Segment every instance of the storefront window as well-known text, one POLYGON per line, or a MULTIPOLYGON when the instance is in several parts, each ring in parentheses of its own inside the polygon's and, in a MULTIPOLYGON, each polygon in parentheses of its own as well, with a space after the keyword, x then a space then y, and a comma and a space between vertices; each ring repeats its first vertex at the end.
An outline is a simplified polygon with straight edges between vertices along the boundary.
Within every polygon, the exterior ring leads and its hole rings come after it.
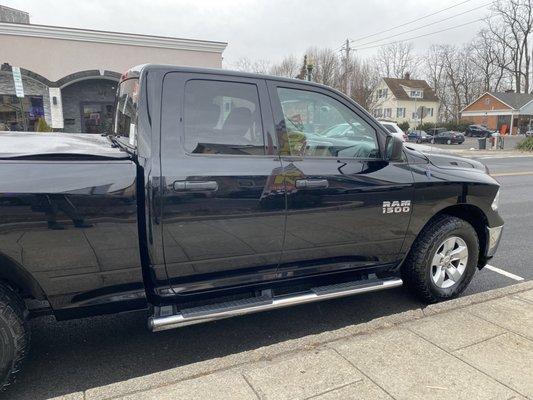
POLYGON ((113 104, 109 103, 85 103, 81 105, 82 117, 82 133, 95 133, 99 134, 104 133, 109 133, 111 129, 113 116, 113 104))
POLYGON ((19 98, 14 95, 0 95, 0 131, 36 131, 39 119, 44 118, 43 96, 26 96, 23 98, 19 98))

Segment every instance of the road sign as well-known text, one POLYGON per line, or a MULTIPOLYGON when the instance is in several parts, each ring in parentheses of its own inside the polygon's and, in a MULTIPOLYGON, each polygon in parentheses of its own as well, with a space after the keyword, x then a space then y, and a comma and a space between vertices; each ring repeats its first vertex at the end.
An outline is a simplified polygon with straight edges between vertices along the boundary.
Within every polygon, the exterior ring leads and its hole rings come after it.
POLYGON ((419 118, 421 118, 422 119, 426 117, 428 112, 428 111, 427 107, 421 106, 419 106, 417 110, 418 119, 419 118))
POLYGON ((21 72, 19 67, 12 67, 12 72, 16 94, 16 96, 20 98, 24 98, 24 92, 22 79, 21 72))

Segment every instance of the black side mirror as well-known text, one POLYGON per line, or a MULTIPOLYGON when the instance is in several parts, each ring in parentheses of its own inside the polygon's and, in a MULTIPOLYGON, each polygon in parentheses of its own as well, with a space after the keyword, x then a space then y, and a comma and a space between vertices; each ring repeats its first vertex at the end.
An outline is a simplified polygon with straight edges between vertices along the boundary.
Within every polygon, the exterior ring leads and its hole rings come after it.
POLYGON ((403 160, 403 141, 396 137, 391 135, 388 135, 386 141, 386 160, 394 162, 401 161, 403 160))

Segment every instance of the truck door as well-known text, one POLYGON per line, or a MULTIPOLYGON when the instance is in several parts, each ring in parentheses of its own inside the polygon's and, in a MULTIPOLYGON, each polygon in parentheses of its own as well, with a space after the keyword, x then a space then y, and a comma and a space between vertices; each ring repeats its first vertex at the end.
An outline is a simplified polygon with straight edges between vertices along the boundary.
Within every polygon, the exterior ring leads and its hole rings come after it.
POLYGON ((239 287, 271 279, 279 263, 283 241, 285 201, 282 182, 276 188, 276 179, 281 170, 273 121, 265 81, 231 76, 204 74, 189 74, 176 72, 167 74, 164 80, 161 138, 161 166, 163 187, 162 206, 163 243, 165 264, 173 295, 187 295, 209 290, 239 287))
POLYGON ((334 92, 318 87, 270 81, 268 86, 279 136, 281 158, 285 179, 288 211, 285 240, 280 270, 295 275, 302 275, 328 271, 382 265, 397 261, 410 219, 413 188, 413 178, 406 162, 391 163, 385 160, 383 153, 386 135, 368 115, 334 92))

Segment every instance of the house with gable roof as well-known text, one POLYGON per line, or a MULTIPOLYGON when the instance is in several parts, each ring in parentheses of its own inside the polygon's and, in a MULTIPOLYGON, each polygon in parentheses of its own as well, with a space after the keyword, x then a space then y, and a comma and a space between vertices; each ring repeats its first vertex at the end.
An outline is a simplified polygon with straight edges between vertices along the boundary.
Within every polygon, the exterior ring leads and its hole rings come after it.
POLYGON ((384 77, 376 88, 373 93, 374 99, 374 105, 371 111, 374 116, 379 119, 388 120, 398 123, 407 121, 412 129, 419 124, 427 122, 432 123, 436 123, 440 104, 439 100, 434 91, 425 80, 411 79, 410 74, 406 73, 403 79, 384 77))

